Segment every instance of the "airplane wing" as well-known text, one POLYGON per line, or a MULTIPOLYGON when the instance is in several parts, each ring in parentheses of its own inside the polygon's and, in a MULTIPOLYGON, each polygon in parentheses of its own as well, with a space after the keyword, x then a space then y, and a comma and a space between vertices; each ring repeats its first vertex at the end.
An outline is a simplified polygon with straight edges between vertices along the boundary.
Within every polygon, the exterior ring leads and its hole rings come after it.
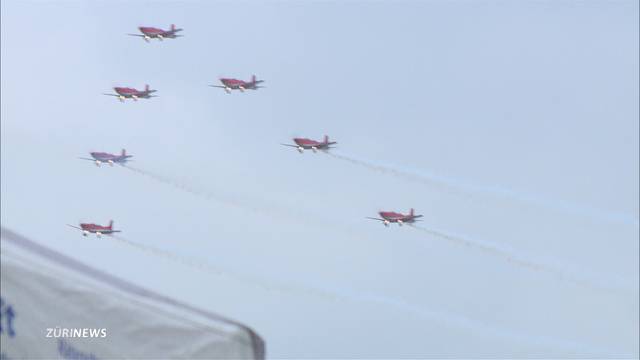
POLYGON ((385 221, 385 219, 377 218, 369 217, 365 217, 368 219, 376 220, 381 221, 385 221))
POLYGON ((299 145, 287 144, 280 144, 284 146, 295 147, 297 148, 298 146, 299 145))
POLYGON ((145 35, 139 34, 128 34, 126 35, 132 36, 145 37, 145 35))
POLYGON ((66 225, 76 229, 83 230, 82 228, 72 225, 68 224, 66 225))
POLYGON ((79 157, 77 158, 80 159, 92 161, 96 161, 96 159, 87 158, 79 157))
POLYGON ((226 86, 218 85, 209 85, 207 86, 221 88, 226 88, 226 86))
POLYGON ((113 94, 103 93, 103 95, 111 96, 115 96, 118 97, 121 95, 113 94))

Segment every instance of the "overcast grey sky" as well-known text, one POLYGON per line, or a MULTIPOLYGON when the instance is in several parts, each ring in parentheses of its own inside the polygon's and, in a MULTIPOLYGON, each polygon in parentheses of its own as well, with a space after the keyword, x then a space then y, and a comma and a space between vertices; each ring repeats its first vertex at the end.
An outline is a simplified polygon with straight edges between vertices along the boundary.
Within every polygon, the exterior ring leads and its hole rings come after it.
POLYGON ((391 357, 638 356, 639 79, 638 1, 362 1, 356 2, 72 1, 10 1, 2 1, 2 155, 2 225, 120 277, 248 324, 266 339, 269 358, 332 357, 391 357), (199 271, 107 239, 84 238, 64 224, 82 221, 104 223, 113 218, 124 238, 205 262, 224 270, 220 275, 199 271), (407 212, 411 206, 424 216, 421 228, 468 240, 466 245, 408 227, 389 227, 364 219, 383 209, 407 212), (122 147, 135 156, 135 167, 162 176, 165 182, 119 167, 98 167, 76 158, 90 151, 118 152, 122 147), (326 134, 339 143, 338 153, 367 166, 324 155, 298 152, 279 145, 295 136, 319 138, 326 134), (229 95, 208 86, 221 76, 248 78, 253 74, 266 81, 264 90, 229 95), (141 25, 167 28, 173 23, 184 29, 184 38, 148 43, 127 35, 141 25), (141 88, 148 82, 160 96, 147 101, 121 103, 103 94, 118 85, 141 88), (193 194, 169 185, 190 186, 193 194))

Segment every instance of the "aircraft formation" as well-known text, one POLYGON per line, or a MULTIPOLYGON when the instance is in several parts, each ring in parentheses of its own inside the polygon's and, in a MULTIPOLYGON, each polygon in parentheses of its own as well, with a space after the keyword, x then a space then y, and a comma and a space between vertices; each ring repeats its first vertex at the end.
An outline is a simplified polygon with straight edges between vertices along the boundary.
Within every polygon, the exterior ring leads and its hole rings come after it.
MULTIPOLYGON (((219 78, 221 85, 208 85, 212 87, 221 88, 229 95, 234 89, 243 92, 250 90, 257 90, 265 87, 261 85, 265 80, 258 80, 256 76, 252 75, 251 79, 247 81, 233 78, 219 78)), ((167 31, 159 28, 142 26, 138 27, 140 34, 126 34, 130 36, 140 37, 148 43, 153 39, 161 41, 165 39, 175 39, 184 35, 177 34, 184 29, 178 28, 173 23, 167 31)), ((338 142, 330 141, 326 134, 322 141, 305 138, 292 138, 293 144, 280 144, 286 146, 295 148, 302 154, 306 150, 310 150, 316 153, 320 151, 327 152, 338 142)), ((416 215, 413 207, 407 215, 393 211, 378 211, 379 217, 365 217, 369 219, 379 221, 386 227, 393 223, 400 225, 406 224, 410 225, 416 222, 423 215, 416 215)), ((98 167, 105 163, 112 167, 115 163, 125 167, 134 155, 127 155, 125 148, 119 155, 103 152, 89 152, 91 158, 79 157, 79 159, 91 161, 98 167)), ((117 97, 120 102, 130 99, 137 101, 141 99, 149 99, 158 95, 153 95, 157 90, 152 89, 146 84, 143 90, 139 90, 129 87, 113 87, 114 93, 104 93, 103 95, 117 97)), ((87 236, 92 233, 99 237, 122 231, 113 229, 113 220, 109 221, 109 226, 104 226, 92 223, 81 223, 77 226, 66 224, 71 227, 82 231, 83 236, 87 236)))

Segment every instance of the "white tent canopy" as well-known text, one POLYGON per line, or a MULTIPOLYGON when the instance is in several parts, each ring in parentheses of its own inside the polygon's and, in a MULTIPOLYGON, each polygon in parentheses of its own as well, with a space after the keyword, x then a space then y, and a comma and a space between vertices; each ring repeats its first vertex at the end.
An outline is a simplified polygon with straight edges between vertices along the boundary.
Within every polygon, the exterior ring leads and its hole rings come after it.
POLYGON ((149 291, 97 270, 25 238, 2 227, 1 240, 0 338, 2 343, 0 358, 13 359, 27 358, 34 359, 56 358, 73 359, 164 359, 168 358, 189 359, 263 359, 265 355, 264 342, 253 330, 246 326, 149 291))

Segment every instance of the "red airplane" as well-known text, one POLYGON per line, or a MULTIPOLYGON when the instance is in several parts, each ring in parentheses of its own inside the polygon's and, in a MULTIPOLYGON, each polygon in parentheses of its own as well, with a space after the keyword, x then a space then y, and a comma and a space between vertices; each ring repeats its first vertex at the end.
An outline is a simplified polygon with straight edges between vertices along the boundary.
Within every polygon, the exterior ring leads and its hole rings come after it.
POLYGON ((253 75, 251 81, 247 81, 230 78, 219 78, 220 82, 224 85, 210 85, 208 86, 222 88, 228 93, 231 93, 232 90, 239 90, 243 92, 248 89, 252 90, 256 90, 259 88, 265 87, 257 85, 264 82, 264 80, 257 80, 255 75, 253 75))
POLYGON ((100 166, 102 162, 108 163, 111 167, 116 163, 121 165, 125 165, 133 155, 127 155, 125 149, 122 149, 121 154, 119 155, 101 152, 90 152, 91 158, 86 158, 80 157, 79 159, 87 160, 95 162, 96 166, 100 166))
POLYGON ((88 236, 89 233, 95 233, 98 238, 100 238, 102 234, 109 235, 113 233, 122 232, 119 230, 113 230, 113 220, 111 220, 108 226, 103 226, 91 223, 79 223, 80 227, 75 226, 67 224, 69 226, 81 230, 84 236, 88 236))
POLYGON ((142 37, 147 43, 151 39, 156 38, 161 41, 165 38, 176 38, 184 35, 177 35, 176 33, 184 29, 177 29, 174 24, 172 24, 170 30, 164 30, 152 27, 138 27, 139 31, 143 34, 128 34, 126 35, 142 37))
POLYGON ((337 142, 330 142, 329 138, 326 134, 323 140, 324 141, 320 142, 306 138, 294 138, 295 145, 291 144, 280 144, 285 146, 296 147, 301 154, 305 149, 307 150, 311 149, 314 153, 318 150, 326 151, 332 148, 331 145, 337 144, 337 142))
POLYGON ((157 95, 150 95, 158 90, 150 90, 149 85, 145 85, 145 90, 138 90, 134 88, 122 87, 114 87, 115 94, 108 94, 106 93, 103 95, 114 96, 118 97, 121 102, 125 102, 125 99, 130 98, 136 101, 140 98, 147 99, 153 97, 157 97, 157 95))
POLYGON ((400 227, 405 223, 410 224, 416 222, 418 218, 422 217, 423 215, 414 215, 414 210, 412 207, 409 214, 405 215, 400 213, 380 211, 379 214, 381 218, 366 217, 367 219, 371 219, 375 220, 382 221, 384 225, 388 227, 390 223, 397 223, 400 227))

